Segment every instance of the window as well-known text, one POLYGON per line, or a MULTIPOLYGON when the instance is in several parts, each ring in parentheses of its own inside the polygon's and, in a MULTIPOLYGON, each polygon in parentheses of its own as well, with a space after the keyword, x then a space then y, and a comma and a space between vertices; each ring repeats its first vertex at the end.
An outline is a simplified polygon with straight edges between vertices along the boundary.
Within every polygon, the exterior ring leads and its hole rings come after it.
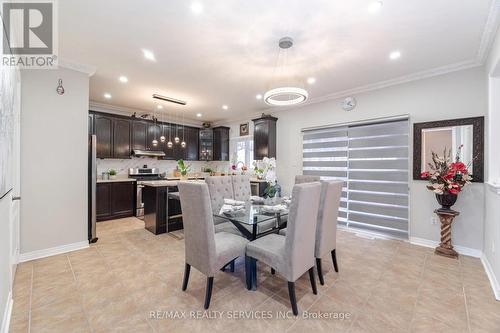
POLYGON ((303 142, 303 175, 319 175, 324 179, 340 179, 345 181, 341 201, 338 224, 380 233, 401 238, 408 238, 408 176, 409 172, 408 155, 408 119, 404 120, 389 121, 367 124, 359 124, 304 131, 303 142))
POLYGON ((252 165, 253 161, 253 137, 239 137, 231 139, 231 161, 232 161, 238 164, 239 168, 243 162, 249 169, 252 165))

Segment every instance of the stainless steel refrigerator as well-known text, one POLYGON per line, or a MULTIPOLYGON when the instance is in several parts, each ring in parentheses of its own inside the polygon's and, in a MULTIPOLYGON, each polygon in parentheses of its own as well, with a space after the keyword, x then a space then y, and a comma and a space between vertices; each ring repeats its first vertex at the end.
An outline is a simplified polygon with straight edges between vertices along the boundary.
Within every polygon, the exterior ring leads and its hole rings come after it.
POLYGON ((96 135, 90 135, 89 138, 88 166, 88 239, 90 243, 95 243, 98 239, 96 236, 96 184, 97 180, 96 151, 97 139, 96 135))

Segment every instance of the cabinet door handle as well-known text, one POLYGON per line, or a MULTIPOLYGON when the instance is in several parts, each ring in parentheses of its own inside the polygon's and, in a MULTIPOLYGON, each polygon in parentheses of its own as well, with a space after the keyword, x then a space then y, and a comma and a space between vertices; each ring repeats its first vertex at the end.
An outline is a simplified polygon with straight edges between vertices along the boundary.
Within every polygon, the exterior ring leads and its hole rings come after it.
POLYGON ((12 201, 17 201, 21 200, 21 197, 19 196, 13 196, 12 199, 12 201))

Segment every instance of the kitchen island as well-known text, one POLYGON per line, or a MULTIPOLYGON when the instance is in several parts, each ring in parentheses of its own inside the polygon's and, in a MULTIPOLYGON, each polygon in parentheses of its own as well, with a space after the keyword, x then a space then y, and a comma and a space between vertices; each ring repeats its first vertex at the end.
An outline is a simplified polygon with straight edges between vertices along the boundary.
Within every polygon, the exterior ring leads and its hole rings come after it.
MULTIPOLYGON (((177 186, 179 180, 156 180, 152 181, 144 181, 142 184, 144 185, 142 197, 144 204, 144 220, 146 229, 156 235, 183 229, 182 218, 182 213, 177 186)), ((204 181, 202 180, 191 180, 194 181, 204 181)))

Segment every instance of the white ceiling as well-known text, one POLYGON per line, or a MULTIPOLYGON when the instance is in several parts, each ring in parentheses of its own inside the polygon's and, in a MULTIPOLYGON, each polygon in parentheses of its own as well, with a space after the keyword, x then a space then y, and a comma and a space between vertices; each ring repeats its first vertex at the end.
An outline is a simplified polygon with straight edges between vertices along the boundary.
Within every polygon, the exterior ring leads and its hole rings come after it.
POLYGON ((492 0, 385 0, 380 11, 374 13, 369 10, 372 0, 333 1, 329 0, 232 0, 220 1, 199 0, 204 6, 203 13, 195 14, 191 9, 192 0, 64 0, 59 2, 59 57, 72 62, 95 66, 97 70, 90 82, 90 99, 95 102, 150 111, 155 107, 151 95, 157 93, 188 101, 187 107, 165 104, 165 111, 184 110, 187 118, 194 119, 197 112, 204 114, 201 120, 216 121, 226 119, 237 119, 269 109, 264 102, 256 100, 255 95, 266 91, 273 83, 273 74, 278 55, 277 42, 280 37, 291 36, 296 41, 289 56, 290 69, 294 77, 305 83, 307 77, 316 77, 317 83, 307 87, 312 101, 357 88, 451 65, 461 67, 477 64, 483 34, 486 29, 492 0), (154 51, 157 61, 151 62, 144 59, 141 49, 154 51), (389 52, 399 50, 403 56, 395 61, 389 60, 389 52), (126 85, 118 81, 119 75, 126 75, 130 81, 126 85), (113 95, 110 101, 103 97, 105 91, 113 95), (223 104, 229 105, 228 111, 220 109, 223 104))

